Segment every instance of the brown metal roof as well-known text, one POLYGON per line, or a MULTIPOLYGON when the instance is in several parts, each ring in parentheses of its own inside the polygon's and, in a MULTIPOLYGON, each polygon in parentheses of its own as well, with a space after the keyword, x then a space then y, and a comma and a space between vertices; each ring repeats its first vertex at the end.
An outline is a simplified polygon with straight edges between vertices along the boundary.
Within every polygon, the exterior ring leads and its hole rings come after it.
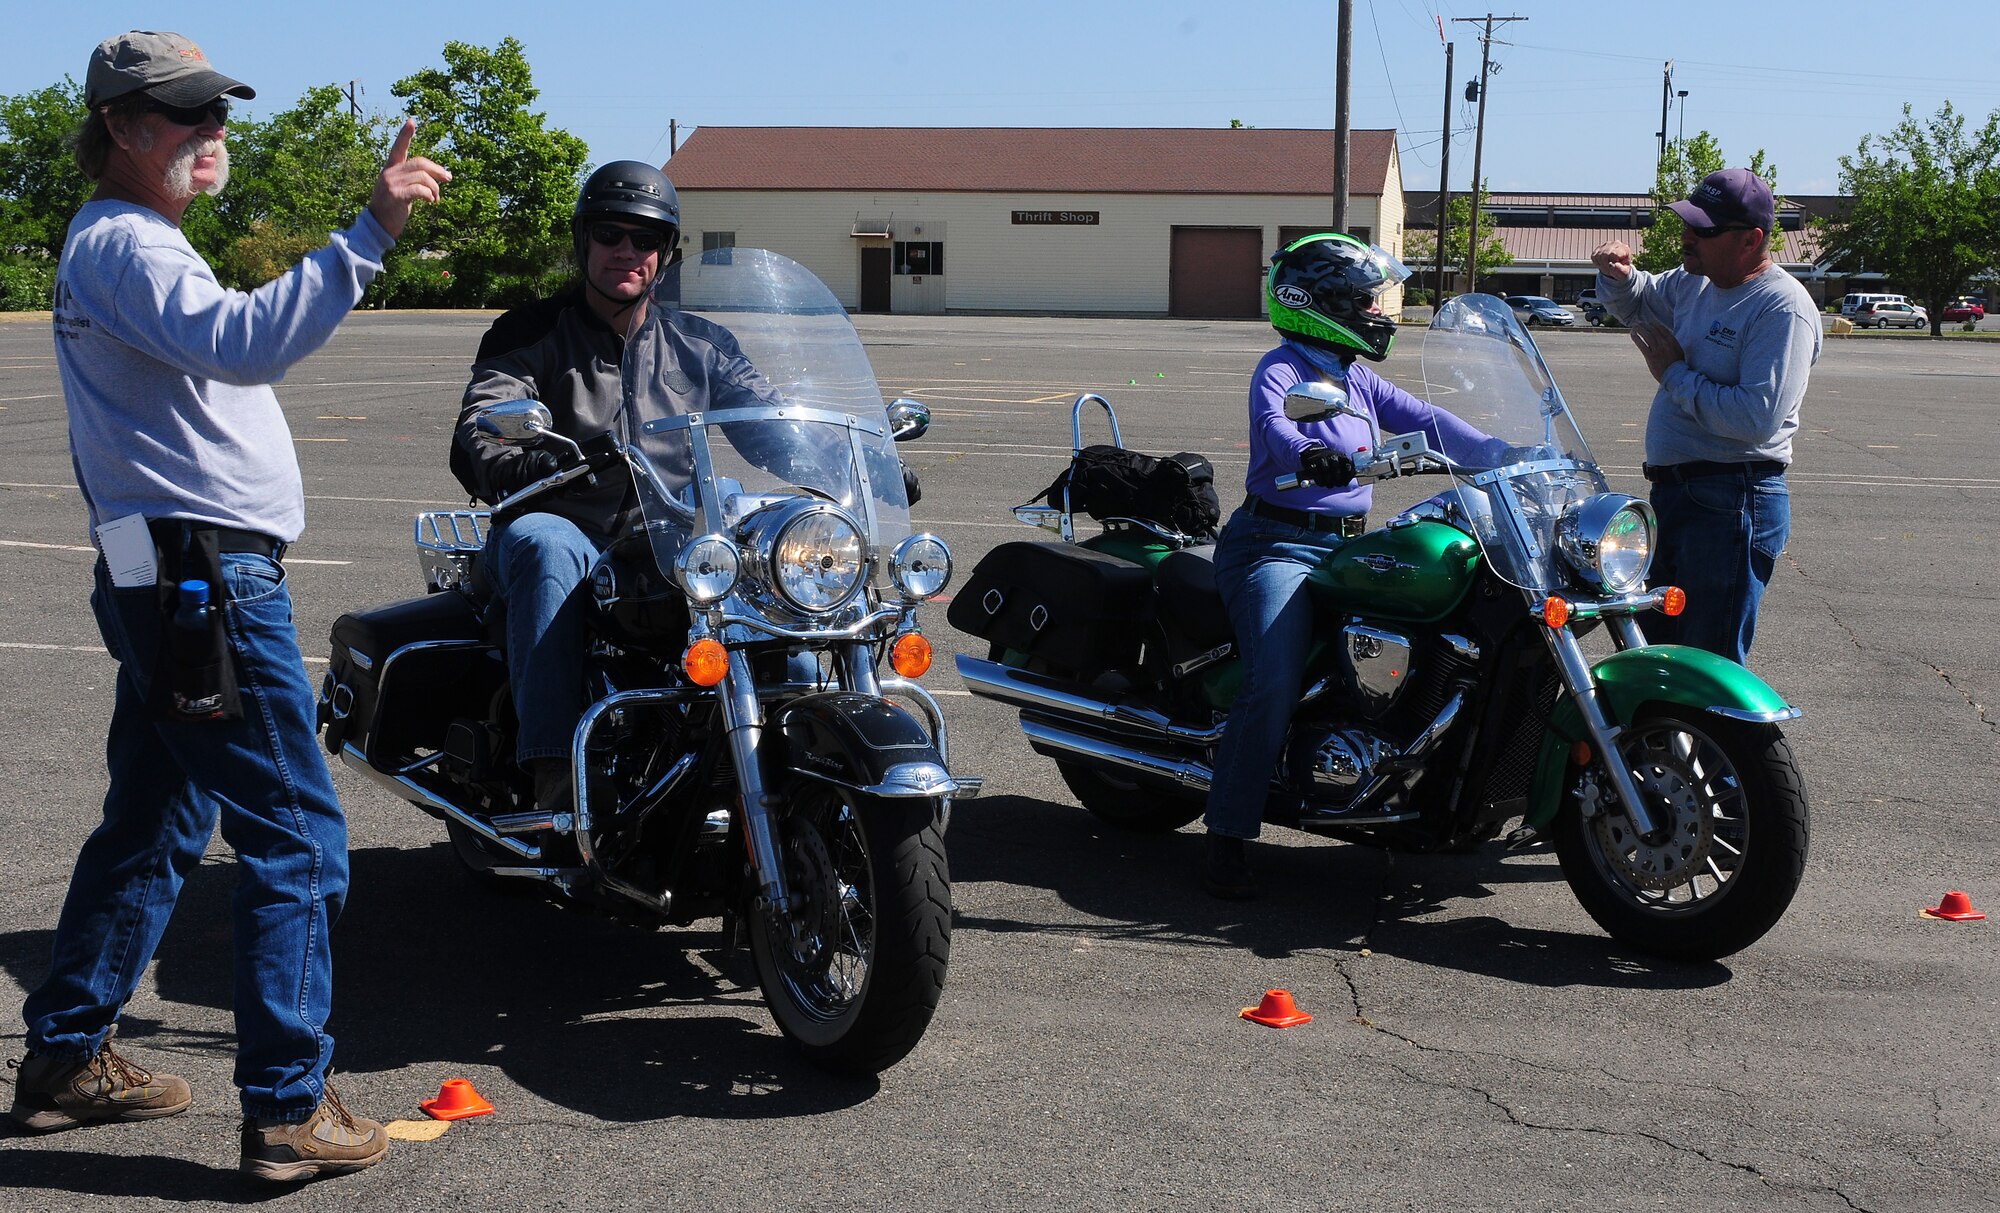
MULTIPOLYGON (((1108 128, 957 128, 715 127, 698 127, 664 169, 680 189, 1203 194, 1326 195, 1332 191, 1335 140, 1330 130, 1108 128)), ((1394 131, 1355 130, 1350 141, 1350 191, 1357 196, 1381 196, 1387 181, 1394 131)))
MULTIPOLYGON (((1584 228, 1502 227, 1497 230, 1503 245, 1517 261, 1526 263, 1567 262, 1588 269, 1592 253, 1602 242, 1622 240, 1636 250, 1642 247, 1645 231, 1637 228, 1584 228)), ((1781 232, 1782 242, 1772 259, 1779 265, 1812 265, 1818 258, 1819 234, 1811 229, 1781 232)))

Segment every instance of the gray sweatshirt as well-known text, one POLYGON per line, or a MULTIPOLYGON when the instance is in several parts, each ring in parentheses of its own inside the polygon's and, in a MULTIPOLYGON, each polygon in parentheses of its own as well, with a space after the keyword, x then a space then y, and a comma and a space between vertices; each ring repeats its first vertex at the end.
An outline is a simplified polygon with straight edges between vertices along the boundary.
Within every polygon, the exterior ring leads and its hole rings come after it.
POLYGON ((72 458, 93 526, 137 512, 151 519, 182 518, 253 531, 290 543, 305 526, 302 484, 291 434, 271 385, 325 342, 358 301, 393 241, 368 212, 283 276, 248 293, 224 289, 175 224, 148 208, 123 202, 92 201, 72 221, 58 270, 54 309, 55 353, 68 407, 72 458))
POLYGON ((1646 462, 1659 465, 1696 461, 1735 462, 1769 459, 1789 463, 1810 368, 1822 349, 1821 320, 1807 292, 1786 271, 1776 265, 1735 287, 1723 288, 1678 268, 1657 275, 1637 270, 1623 284, 1598 275, 1598 290, 1608 309, 1627 324, 1648 320, 1669 327, 1684 350, 1684 360, 1667 368, 1653 401, 1645 437, 1646 462))

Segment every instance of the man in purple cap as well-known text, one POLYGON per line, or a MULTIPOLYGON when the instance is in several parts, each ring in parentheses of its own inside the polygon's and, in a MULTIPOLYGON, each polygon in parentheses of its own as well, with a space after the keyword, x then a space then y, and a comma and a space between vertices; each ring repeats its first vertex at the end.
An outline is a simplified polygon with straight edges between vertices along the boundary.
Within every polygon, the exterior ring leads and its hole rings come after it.
POLYGON ((1678 619, 1660 616, 1646 626, 1651 640, 1696 646, 1743 663, 1751 646, 1758 607, 1790 530, 1790 508, 1786 474, 1808 377, 1822 344, 1819 314, 1803 287, 1770 259, 1775 204, 1769 185, 1747 169, 1727 169, 1708 175, 1673 211, 1684 221, 1682 267, 1656 275, 1633 268, 1631 247, 1615 240, 1594 250, 1600 299, 1630 330, 1658 386, 1647 425, 1645 468, 1661 530, 1651 580, 1685 589, 1688 606, 1678 619))
POLYGON ((196 43, 174 33, 133 32, 100 43, 89 61, 76 160, 98 188, 71 223, 58 269, 54 308, 55 351, 68 409, 73 462, 99 550, 92 605, 105 645, 119 664, 107 751, 111 775, 101 823, 82 847, 54 937, 50 973, 23 1005, 28 1056, 18 1063, 11 1119, 31 1132, 176 1115, 193 1102, 186 1080, 148 1071, 112 1050, 111 1036, 156 950, 187 873, 199 863, 217 826, 238 857, 233 930, 242 1170, 265 1180, 298 1180, 370 1166, 387 1150, 382 1125, 350 1115, 329 1083, 330 931, 347 894, 346 824, 314 735, 315 693, 302 664, 281 557, 303 528, 303 490, 293 442, 270 383, 323 344, 358 301, 419 200, 435 201, 448 172, 408 153, 414 125, 404 124, 361 217, 289 273, 249 293, 224 289, 178 227, 195 195, 220 192, 228 178, 225 126, 231 97, 254 98, 252 89, 216 71, 196 43))

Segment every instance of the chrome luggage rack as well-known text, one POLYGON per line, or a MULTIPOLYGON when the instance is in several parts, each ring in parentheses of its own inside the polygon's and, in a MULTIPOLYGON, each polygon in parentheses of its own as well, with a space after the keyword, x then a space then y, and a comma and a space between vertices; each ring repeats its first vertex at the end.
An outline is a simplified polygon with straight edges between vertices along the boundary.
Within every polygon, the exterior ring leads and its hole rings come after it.
MULTIPOLYGON (((1058 533, 1065 543, 1074 543, 1074 513, 1066 485, 1061 505, 1032 503, 1012 507, 1012 514, 1022 523, 1058 533)), ((1105 531, 1139 530, 1147 532, 1176 549, 1191 547, 1213 540, 1200 536, 1192 536, 1150 520, 1115 516, 1101 520, 1105 531)), ((1104 409, 1111 432, 1111 445, 1123 449, 1122 435, 1115 411, 1106 398, 1096 393, 1083 393, 1075 400, 1072 411, 1072 461, 1084 451, 1081 420, 1086 404, 1094 402, 1104 409)))
POLYGON ((461 587, 468 577, 472 555, 484 549, 491 518, 490 511, 453 510, 422 512, 415 517, 414 538, 427 589, 436 592, 461 587))

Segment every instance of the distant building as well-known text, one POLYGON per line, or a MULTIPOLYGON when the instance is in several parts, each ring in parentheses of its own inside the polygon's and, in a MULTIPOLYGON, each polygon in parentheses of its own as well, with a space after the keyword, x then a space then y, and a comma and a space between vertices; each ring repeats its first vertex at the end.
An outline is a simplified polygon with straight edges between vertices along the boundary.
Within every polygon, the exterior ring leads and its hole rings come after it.
MULTIPOLYGON (((1616 238, 1639 250, 1658 210, 1650 194, 1490 194, 1483 212, 1491 216, 1504 246, 1514 259, 1511 265, 1495 268, 1482 278, 1479 289, 1496 294, 1532 294, 1569 302, 1596 281, 1591 254, 1600 244, 1616 238)), ((1816 234, 1806 226, 1808 210, 1798 199, 1782 198, 1777 219, 1783 241, 1772 259, 1806 284, 1816 300, 1823 302, 1830 285, 1827 268, 1817 263, 1819 248, 1816 234)), ((1413 231, 1436 231, 1437 191, 1407 193, 1406 227, 1413 231)), ((1412 284, 1430 288, 1435 280, 1435 262, 1411 266, 1416 273, 1412 284)), ((1461 289, 1454 279, 1460 268, 1447 263, 1448 289, 1461 289)), ((1814 203, 1830 205, 1836 200, 1815 197, 1814 203)))
MULTIPOLYGON (((701 127, 663 167, 680 192, 686 252, 731 245, 769 248, 807 265, 852 309, 865 312, 998 312, 1254 318, 1262 314, 1261 282, 1270 255, 1281 242, 1328 228, 1335 153, 1332 131, 1254 129, 701 127)), ((1405 204, 1393 130, 1351 132, 1349 217, 1351 230, 1401 255, 1405 204)))

